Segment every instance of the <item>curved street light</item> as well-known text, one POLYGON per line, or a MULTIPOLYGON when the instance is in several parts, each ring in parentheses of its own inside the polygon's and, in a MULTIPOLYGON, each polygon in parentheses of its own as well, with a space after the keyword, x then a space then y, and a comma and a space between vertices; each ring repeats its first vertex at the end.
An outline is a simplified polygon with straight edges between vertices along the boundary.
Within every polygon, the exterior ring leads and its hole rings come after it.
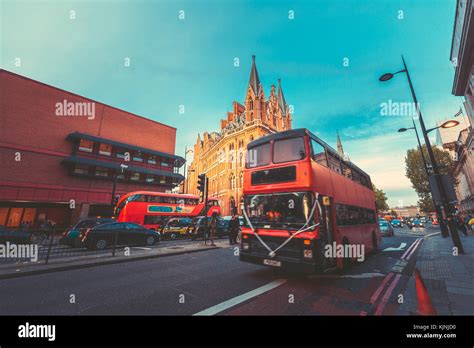
MULTIPOLYGON (((418 106, 419 104, 414 89, 407 66, 402 54, 403 69, 395 73, 384 73, 378 80, 382 82, 385 82, 393 78, 394 75, 403 72, 406 74, 407 79, 414 103, 417 107, 418 117, 422 133, 427 149, 433 172, 433 176, 440 194, 442 203, 446 212, 448 225, 454 245, 457 247, 459 254, 464 254, 464 252, 458 232, 455 225, 454 225, 452 209, 444 186, 440 174, 438 165, 434 156, 427 130, 425 126, 421 111, 418 106)), ((443 236, 447 236, 447 231, 443 230, 442 224, 440 224, 443 236)), ((433 200, 435 196, 432 194, 433 200)), ((432 128, 428 131, 434 130, 432 128)))

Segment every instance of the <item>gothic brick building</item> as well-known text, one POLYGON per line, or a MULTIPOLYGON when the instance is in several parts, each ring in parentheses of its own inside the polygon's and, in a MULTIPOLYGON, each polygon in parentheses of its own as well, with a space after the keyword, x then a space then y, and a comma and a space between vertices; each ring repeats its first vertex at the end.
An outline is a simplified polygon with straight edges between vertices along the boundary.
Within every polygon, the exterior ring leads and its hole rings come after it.
POLYGON ((194 146, 194 158, 187 171, 187 179, 184 190, 189 193, 198 194, 196 186, 198 174, 206 173, 209 180, 209 197, 213 197, 218 199, 225 215, 229 215, 235 208, 240 212, 239 202, 242 196, 243 174, 247 144, 255 139, 272 133, 291 129, 292 123, 290 108, 286 102, 279 78, 277 87, 272 84, 268 100, 265 96, 255 63, 255 56, 253 56, 252 66, 244 104, 234 101, 232 111, 227 113, 227 117, 220 120, 220 132, 205 132, 202 137, 198 134, 197 140, 194 146))

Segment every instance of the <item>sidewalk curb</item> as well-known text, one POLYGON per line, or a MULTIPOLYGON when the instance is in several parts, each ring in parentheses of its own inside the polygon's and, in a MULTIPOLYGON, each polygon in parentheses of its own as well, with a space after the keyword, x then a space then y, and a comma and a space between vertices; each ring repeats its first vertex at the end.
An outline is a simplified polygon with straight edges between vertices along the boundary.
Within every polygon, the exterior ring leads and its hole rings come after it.
POLYGON ((197 249, 171 252, 170 253, 150 255, 142 255, 134 257, 130 257, 126 258, 122 257, 118 258, 110 256, 113 259, 101 260, 88 260, 92 262, 64 265, 57 267, 46 268, 6 274, 0 274, 0 280, 5 279, 17 278, 25 276, 44 274, 63 271, 94 267, 98 266, 115 264, 133 261, 139 261, 156 258, 162 257, 173 256, 183 254, 187 254, 223 248, 221 247, 206 247, 201 249, 197 249))
MULTIPOLYGON (((405 313, 400 312, 400 306, 397 310, 397 315, 407 315, 424 316, 418 312, 418 306, 419 300, 417 294, 416 297, 409 307, 404 309, 405 313)), ((415 274, 417 269, 416 266, 417 258, 415 264, 413 271, 408 278, 407 285, 403 294, 405 296, 409 290, 410 286, 413 286, 415 290, 416 295, 416 276, 415 274)), ((431 237, 436 236, 442 236, 440 231, 423 236, 422 242, 424 242, 431 237)), ((417 253, 423 248, 421 244, 417 251, 417 253)), ((436 310, 434 306, 432 307, 436 310)))

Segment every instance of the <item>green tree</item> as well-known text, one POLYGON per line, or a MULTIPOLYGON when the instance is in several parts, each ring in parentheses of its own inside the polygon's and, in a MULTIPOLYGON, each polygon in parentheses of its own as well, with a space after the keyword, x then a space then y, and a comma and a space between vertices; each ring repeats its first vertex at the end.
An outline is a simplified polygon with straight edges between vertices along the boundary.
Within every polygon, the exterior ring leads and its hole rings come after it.
POLYGON ((387 202, 387 198, 385 193, 383 190, 379 189, 376 188, 374 184, 373 186, 373 190, 375 194, 376 206, 378 211, 380 212, 385 211, 389 209, 387 202))
MULTIPOLYGON (((405 159, 406 169, 406 176, 410 179, 412 186, 415 190, 419 198, 418 204, 420 208, 420 210, 427 213, 435 210, 432 202, 430 186, 422 158, 420 149, 418 147, 415 149, 411 149, 407 150, 407 154, 405 159)), ((452 174, 453 170, 453 162, 449 153, 437 147, 432 147, 435 158, 441 174, 452 174)), ((422 146, 423 153, 428 164, 430 166, 429 158, 426 145, 422 146)))
POLYGON ((435 209, 434 207, 432 198, 430 193, 422 193, 417 195, 419 195, 418 205, 420 209, 420 211, 426 214, 427 214, 434 211, 435 209))

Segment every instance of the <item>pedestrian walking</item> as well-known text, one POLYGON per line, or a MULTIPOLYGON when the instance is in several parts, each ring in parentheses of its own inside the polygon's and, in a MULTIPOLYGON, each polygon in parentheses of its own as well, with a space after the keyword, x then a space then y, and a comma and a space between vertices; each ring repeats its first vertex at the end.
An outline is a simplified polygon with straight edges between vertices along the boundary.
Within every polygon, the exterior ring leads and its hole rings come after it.
POLYGON ((212 216, 209 223, 210 227, 210 232, 211 246, 215 246, 214 239, 216 235, 218 222, 217 216, 218 217, 217 211, 212 214, 212 216))
POLYGON ((464 220, 462 216, 457 216, 454 218, 455 222, 456 228, 462 232, 465 236, 468 236, 467 229, 464 223, 464 220))
POLYGON ((238 216, 235 212, 234 214, 233 214, 228 226, 229 232, 229 241, 230 245, 238 244, 237 243, 237 237, 240 227, 238 216))

